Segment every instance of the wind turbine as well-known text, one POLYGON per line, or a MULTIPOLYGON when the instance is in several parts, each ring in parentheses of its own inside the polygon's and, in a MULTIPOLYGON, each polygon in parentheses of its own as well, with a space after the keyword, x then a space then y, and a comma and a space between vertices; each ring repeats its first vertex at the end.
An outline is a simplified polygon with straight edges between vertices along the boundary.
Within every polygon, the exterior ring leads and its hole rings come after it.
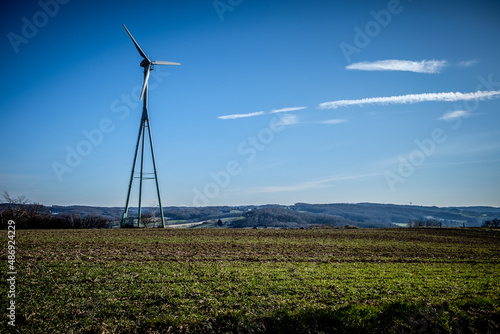
MULTIPOLYGON (((180 65, 180 63, 164 61, 151 61, 142 50, 125 25, 123 26, 143 59, 139 65, 144 68, 144 79, 140 97, 143 102, 143 111, 139 131, 134 157, 131 175, 128 190, 125 209, 122 218, 121 227, 125 227, 128 214, 130 195, 135 172, 138 151, 140 143, 142 142, 141 149, 141 157, 139 179, 140 179, 139 188, 138 221, 138 226, 140 226, 141 218, 142 181, 145 179, 143 174, 144 160, 144 149, 146 128, 147 128, 151 151, 154 174, 154 178, 156 185, 157 194, 162 226, 165 227, 164 216, 159 187, 151 131, 148 110, 148 80, 154 65, 180 65)), ((150 176, 146 179, 152 179, 150 176)))

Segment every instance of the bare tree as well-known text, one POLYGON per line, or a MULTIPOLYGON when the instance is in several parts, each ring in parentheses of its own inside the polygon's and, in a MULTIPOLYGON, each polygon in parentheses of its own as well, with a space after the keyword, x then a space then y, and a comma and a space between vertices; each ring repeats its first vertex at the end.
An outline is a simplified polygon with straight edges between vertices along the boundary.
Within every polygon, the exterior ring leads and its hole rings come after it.
MULTIPOLYGON (((156 223, 156 218, 159 212, 159 205, 158 207, 156 203, 153 203, 150 207, 152 218, 153 228, 156 223)), ((161 218, 160 219, 161 221, 161 218)))
POLYGON ((37 203, 33 203, 25 196, 12 197, 7 191, 4 191, 2 196, 6 204, 0 214, 3 227, 9 220, 13 220, 16 222, 16 226, 20 228, 43 228, 45 224, 49 221, 51 214, 49 210, 44 205, 37 203))
POLYGON ((11 197, 7 191, 4 191, 2 196, 4 200, 7 205, 2 212, 2 218, 13 220, 17 222, 21 221, 26 215, 26 207, 29 203, 29 199, 24 196, 15 197, 11 197))
POLYGON ((9 220, 14 220, 16 223, 16 228, 26 229, 27 228, 33 229, 48 228, 103 228, 108 227, 109 219, 99 215, 88 215, 83 218, 76 214, 68 214, 54 215, 43 205, 38 203, 32 202, 24 196, 12 197, 8 192, 4 191, 2 196, 5 202, 0 210, 1 226, 4 229, 7 225, 9 220))
POLYGON ((149 212, 145 212, 141 214, 141 222, 143 223, 144 227, 148 227, 148 225, 153 224, 155 220, 154 213, 150 211, 149 212))
POLYGON ((500 227, 500 219, 494 219, 490 221, 485 221, 482 225, 482 227, 496 228, 500 227))
POLYGON ((109 222, 105 217, 98 215, 87 215, 86 217, 82 219, 82 228, 105 228, 109 222))

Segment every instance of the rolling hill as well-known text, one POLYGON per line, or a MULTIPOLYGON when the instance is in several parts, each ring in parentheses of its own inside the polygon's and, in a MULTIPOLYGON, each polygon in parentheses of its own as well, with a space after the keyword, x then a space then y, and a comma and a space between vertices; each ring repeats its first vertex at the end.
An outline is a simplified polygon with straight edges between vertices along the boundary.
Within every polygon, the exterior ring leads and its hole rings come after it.
MULTIPOLYGON (((256 227, 297 228, 318 225, 345 226, 347 225, 368 228, 403 226, 409 221, 421 219, 429 219, 441 222, 442 226, 455 227, 472 227, 479 226, 485 221, 500 217, 500 208, 492 207, 446 207, 424 206, 366 203, 348 204, 344 203, 326 204, 297 203, 291 206, 277 205, 247 206, 180 207, 164 207, 165 215, 170 223, 184 223, 222 220, 225 227, 242 228, 256 227)), ((95 215, 101 215, 111 220, 119 221, 123 208, 117 207, 63 206, 52 206, 48 208, 54 214, 77 214, 83 217, 90 214, 95 215)), ((130 208, 129 215, 137 215, 137 208, 130 208)), ((201 227, 208 227, 214 225, 206 224, 197 225, 201 227)))

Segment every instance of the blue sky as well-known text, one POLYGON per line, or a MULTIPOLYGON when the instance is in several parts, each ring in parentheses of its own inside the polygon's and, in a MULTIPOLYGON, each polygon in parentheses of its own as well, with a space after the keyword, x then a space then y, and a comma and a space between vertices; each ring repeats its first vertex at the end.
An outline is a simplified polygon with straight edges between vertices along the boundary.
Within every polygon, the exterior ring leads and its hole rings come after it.
MULTIPOLYGON (((116 1, 40 0, 1 3, 2 69, 0 189, 48 205, 81 205, 124 206, 141 112, 138 96, 142 82, 141 58, 121 24, 125 24, 151 60, 179 61, 183 66, 156 66, 150 79, 149 109, 163 205, 221 205, 365 202, 445 206, 480 205, 500 206, 500 43, 500 4, 496 1, 395 1, 296 1, 242 0, 116 1)), ((152 181, 146 184, 143 205, 157 205, 152 181)), ((131 205, 137 205, 137 183, 131 205)))

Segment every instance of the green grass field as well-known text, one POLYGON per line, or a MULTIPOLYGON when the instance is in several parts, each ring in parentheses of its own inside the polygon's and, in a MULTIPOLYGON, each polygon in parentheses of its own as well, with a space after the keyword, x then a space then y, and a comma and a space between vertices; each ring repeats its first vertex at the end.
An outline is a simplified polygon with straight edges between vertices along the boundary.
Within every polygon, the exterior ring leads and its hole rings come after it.
MULTIPOLYGON (((0 332, 40 333, 355 333, 500 333, 500 231, 480 229, 307 229, 303 230, 163 229, 123 229, 119 230, 19 230, 16 235, 16 266, 17 270, 16 297, 16 327, 8 326, 6 316, 2 317, 0 332)), ((7 249, 5 240, 2 250, 2 282, 7 280, 7 249)), ((8 303, 6 285, 2 283, 1 300, 4 311, 8 303)))

